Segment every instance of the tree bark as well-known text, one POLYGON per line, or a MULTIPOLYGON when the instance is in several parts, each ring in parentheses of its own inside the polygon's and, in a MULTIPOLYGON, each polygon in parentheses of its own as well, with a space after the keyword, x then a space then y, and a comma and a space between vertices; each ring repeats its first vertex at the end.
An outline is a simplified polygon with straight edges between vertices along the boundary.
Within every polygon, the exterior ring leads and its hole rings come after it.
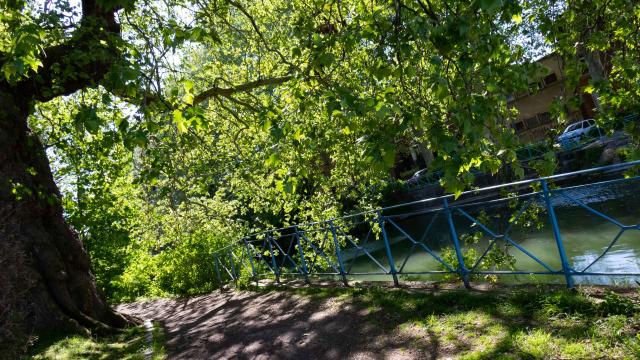
MULTIPOLYGON (((585 50, 585 59, 590 77, 594 83, 598 83, 602 82, 606 80, 606 76, 605 71, 600 58, 600 53, 596 51, 585 50)), ((596 106, 597 110, 601 110, 601 106, 599 96, 596 90, 591 95, 593 99, 596 106)))
POLYGON ((27 119, 30 111, 29 99, 21 99, 17 95, 0 88, 0 263, 3 267, 4 276, 0 277, 0 325, 4 328, 9 321, 16 326, 17 331, 38 332, 64 329, 79 330, 93 329, 108 331, 124 327, 132 321, 111 310, 99 289, 91 272, 88 254, 75 233, 64 220, 60 193, 54 181, 44 148, 36 135, 28 129, 27 119))

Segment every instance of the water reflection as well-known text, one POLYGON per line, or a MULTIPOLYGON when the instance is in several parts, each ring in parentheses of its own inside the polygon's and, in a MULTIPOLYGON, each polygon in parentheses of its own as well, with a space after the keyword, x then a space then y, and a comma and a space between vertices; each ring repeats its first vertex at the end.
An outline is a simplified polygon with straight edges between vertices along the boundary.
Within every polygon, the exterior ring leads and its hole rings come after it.
MULTIPOLYGON (((610 250, 607 254, 591 266, 587 271, 593 273, 640 273, 640 263, 636 249, 626 249, 610 250)), ((584 276, 575 276, 575 282, 578 284, 609 284, 634 283, 633 277, 615 277, 600 275, 586 275, 584 276)), ((600 253, 592 252, 572 257, 572 262, 575 269, 579 271, 587 267, 600 256, 605 251, 604 247, 600 253)))

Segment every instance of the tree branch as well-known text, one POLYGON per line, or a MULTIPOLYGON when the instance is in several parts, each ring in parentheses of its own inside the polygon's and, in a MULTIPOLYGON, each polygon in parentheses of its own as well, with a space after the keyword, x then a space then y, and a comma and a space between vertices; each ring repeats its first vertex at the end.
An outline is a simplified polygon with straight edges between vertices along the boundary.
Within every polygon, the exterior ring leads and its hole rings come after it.
POLYGON ((47 101, 62 95, 67 95, 81 89, 98 83, 108 71, 112 65, 120 59, 121 54, 114 41, 120 37, 120 26, 115 19, 115 8, 109 9, 104 8, 97 0, 82 0, 82 7, 83 14, 79 26, 66 42, 46 48, 43 52, 42 66, 39 70, 30 72, 28 76, 12 86, 19 93, 30 100, 47 101))
POLYGON ((193 101, 193 105, 196 105, 212 97, 220 96, 224 97, 228 97, 236 93, 243 92, 247 92, 260 87, 271 85, 277 85, 282 84, 294 78, 291 74, 287 76, 277 77, 262 79, 227 88, 215 86, 195 96, 193 101))
POLYGON ((433 9, 433 7, 430 1, 426 0, 426 5, 423 1, 419 0, 417 2, 427 16, 432 19, 435 23, 439 23, 440 21, 439 17, 438 16, 433 9))

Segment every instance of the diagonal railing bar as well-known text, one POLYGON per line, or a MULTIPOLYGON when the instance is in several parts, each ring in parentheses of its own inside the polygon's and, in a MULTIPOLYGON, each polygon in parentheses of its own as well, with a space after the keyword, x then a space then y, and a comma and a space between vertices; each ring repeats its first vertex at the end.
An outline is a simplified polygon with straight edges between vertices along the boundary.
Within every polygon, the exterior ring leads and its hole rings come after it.
POLYGON ((245 237, 243 240, 244 244, 243 251, 246 251, 246 255, 249 261, 251 268, 251 274, 252 278, 256 281, 256 285, 258 285, 257 273, 256 270, 254 262, 254 256, 251 252, 249 248, 249 244, 245 237))
POLYGON ((398 268, 398 273, 403 273, 404 268, 406 265, 409 259, 413 254, 414 256, 414 251, 417 245, 417 243, 413 243, 408 252, 408 253, 399 269, 398 268))
MULTIPOLYGON (((362 250, 378 267, 386 273, 390 270, 387 269, 370 254, 368 250, 367 250, 350 239, 350 236, 345 233, 342 229, 339 229, 342 234, 343 234, 344 238, 352 244, 358 251, 362 250)), ((351 265, 352 265, 354 260, 355 260, 355 256, 351 261, 351 265)), ((350 266, 349 269, 345 272, 349 273, 351 268, 350 266)), ((371 230, 369 230, 369 233, 371 233, 371 230)))
MULTIPOLYGON (((356 259, 359 255, 361 251, 360 249, 356 248, 356 252, 355 254, 349 262, 349 265, 347 271, 349 273, 351 273, 351 270, 354 264, 356 259)), ((364 247, 367 243, 372 232, 372 227, 370 226, 366 236, 365 236, 363 241, 360 245, 360 247, 364 247)))
MULTIPOLYGON (((418 243, 423 243, 431 229, 440 211, 437 211, 433 216, 430 222, 425 231, 422 235, 419 241, 415 242, 413 242, 411 247, 400 268, 397 272, 402 273, 410 257, 414 255, 414 251, 418 243)), ((391 222, 391 218, 387 218, 390 220, 391 222)))
POLYGON ((235 280, 234 276, 232 272, 224 263, 222 258, 218 258, 218 262, 220 267, 227 273, 232 280, 235 280))
POLYGON ((613 240, 604 251, 600 256, 599 256, 592 262, 582 270, 575 270, 576 272, 583 273, 585 272, 593 265, 606 255, 609 251, 617 242, 621 236, 625 233, 626 229, 622 228, 618 233, 613 240))
MULTIPOLYGON (((339 273, 339 270, 337 268, 330 260, 323 251, 319 250, 306 236, 301 234, 300 238, 307 242, 307 243, 314 251, 316 255, 316 259, 318 255, 324 258, 327 262, 329 266, 333 268, 336 272, 337 273, 339 273)), ((310 270, 312 270, 316 268, 315 259, 311 264, 310 270)), ((324 240, 323 243, 321 244, 324 244, 324 240)))
POLYGON ((301 242, 300 241, 300 237, 299 232, 297 227, 298 226, 294 227, 296 245, 300 259, 300 261, 302 268, 302 274, 304 278, 305 283, 308 285, 310 284, 309 274, 307 264, 301 242))
POLYGON ((597 262, 605 256, 609 251, 617 242, 624 232, 627 230, 636 228, 639 225, 626 225, 611 217, 595 209, 594 209, 578 199, 573 198, 568 196, 564 191, 560 190, 552 190, 551 193, 558 193, 569 201, 574 203, 599 217, 600 217, 617 226, 621 229, 620 230, 609 245, 607 247, 600 256, 599 256, 582 270, 575 270, 576 272, 583 273, 590 268, 597 262))
MULTIPOLYGON (((312 259, 311 258, 310 267, 311 271, 317 270, 318 265, 317 267, 318 256, 320 256, 324 258, 328 263, 328 258, 326 257, 326 253, 322 250, 320 249, 324 249, 324 246, 327 239, 326 236, 323 236, 321 241, 319 245, 319 247, 316 247, 310 239, 305 236, 303 238, 305 239, 307 243, 314 251, 314 255, 312 259)), ((335 267, 333 268, 337 271, 335 267)))
POLYGON ((577 199, 567 196, 564 191, 553 191, 552 189, 551 193, 558 193, 565 198, 581 207, 590 212, 600 217, 621 228, 626 226, 615 219, 587 205, 583 202, 577 199))
POLYGON ((262 247, 262 251, 256 249, 254 245, 250 244, 253 249, 257 252, 260 262, 263 262, 271 272, 275 275, 277 275, 276 271, 272 266, 270 257, 268 260, 264 255, 264 251, 266 251, 267 243, 267 239, 266 237, 263 241, 262 247))
POLYGON ((222 278, 220 273, 219 264, 219 258, 217 254, 215 252, 214 254, 214 268, 218 282, 222 287, 222 283, 223 285, 222 278))
POLYGON ((342 258, 340 246, 338 238, 333 221, 329 221, 332 239, 334 244, 334 249, 336 257, 338 263, 339 271, 342 281, 345 286, 348 286, 348 282, 344 268, 344 264, 342 258))
POLYGON ((488 228, 478 220, 471 216, 462 209, 456 208, 457 211, 474 223, 476 223, 486 233, 490 236, 494 238, 498 237, 502 238, 510 243, 515 247, 521 251, 532 259, 551 272, 557 272, 553 269, 544 262, 531 253, 523 247, 518 244, 514 241, 508 236, 503 236, 496 234, 488 228))
POLYGON ((502 236, 492 238, 493 239, 483 253, 478 259, 475 264, 471 267, 470 272, 474 272, 481 263, 484 258, 489 252, 493 247, 496 242, 501 238, 508 235, 512 228, 514 224, 516 224, 519 219, 530 206, 534 198, 532 196, 519 211, 513 221, 510 221, 502 236))
MULTIPOLYGON (((281 269, 284 265, 286 260, 288 259, 293 266, 295 267, 296 271, 300 272, 300 269, 297 264, 289 255, 289 253, 284 251, 277 241, 273 241, 273 243, 284 255, 283 261, 281 261, 280 267, 281 269)), ((291 248, 291 244, 293 244, 293 240, 289 246, 288 250, 289 252, 291 248)))
POLYGON ((295 268, 299 270, 299 268, 297 264, 290 256, 291 251, 294 241, 293 241, 295 234, 290 234, 283 238, 289 238, 289 245, 286 252, 285 253, 283 247, 279 247, 285 254, 286 255, 281 262, 280 268, 281 267, 283 267, 287 259, 288 258, 295 268))
POLYGON ((436 211, 425 231, 418 242, 421 243, 423 243, 434 224, 436 219, 437 219, 442 210, 436 211))
POLYGON ((228 273, 231 278, 231 279, 235 280, 235 278, 230 269, 226 267, 222 261, 219 261, 220 266, 228 273))
POLYGON ((328 261, 323 250, 319 252, 320 249, 324 249, 324 245, 327 240, 326 231, 324 230, 320 230, 323 234, 322 240, 318 249, 312 243, 307 237, 304 237, 307 242, 308 245, 312 246, 313 249, 314 247, 314 256, 312 260, 311 261, 311 268, 312 270, 317 268, 317 260, 319 255, 323 256, 327 261, 328 261))
POLYGON ((275 278, 277 283, 280 283, 280 276, 281 272, 277 265, 276 261, 276 257, 274 253, 272 244, 273 240, 270 233, 267 236, 267 242, 269 249, 271 263, 273 270, 274 268, 275 278))
POLYGON ((234 261, 233 252, 231 249, 227 251, 231 268, 233 275, 234 280, 236 280, 238 279, 238 275, 236 269, 234 261))
POLYGON ((436 254, 427 246, 423 243, 419 243, 416 241, 391 219, 386 220, 390 223, 401 232, 404 236, 415 244, 417 244, 421 246, 424 250, 432 256, 439 262, 445 266, 448 270, 452 272, 456 272, 450 265, 443 260, 436 254))
MULTIPOLYGON (((238 261, 241 266, 241 268, 244 267, 247 271, 251 272, 252 270, 243 260, 244 256, 242 255, 243 256, 238 257, 238 255, 234 254, 232 250, 230 253, 231 253, 232 257, 238 261)), ((244 250, 242 250, 243 255, 244 253, 244 250)))

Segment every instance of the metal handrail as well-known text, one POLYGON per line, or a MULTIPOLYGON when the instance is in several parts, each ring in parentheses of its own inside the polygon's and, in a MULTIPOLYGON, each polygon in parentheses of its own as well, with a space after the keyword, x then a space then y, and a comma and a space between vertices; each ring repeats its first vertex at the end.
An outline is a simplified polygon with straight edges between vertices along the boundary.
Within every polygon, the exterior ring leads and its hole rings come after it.
POLYGON ((395 284, 399 284, 399 275, 424 274, 457 274, 468 287, 470 276, 493 274, 530 274, 563 275, 568 287, 574 287, 573 276, 600 275, 586 271, 595 263, 602 259, 626 231, 640 231, 640 223, 627 225, 577 199, 573 199, 565 193, 581 186, 601 185, 608 186, 621 182, 638 180, 640 177, 610 180, 562 188, 550 189, 550 182, 581 175, 623 170, 640 165, 640 160, 498 185, 463 192, 462 195, 476 195, 486 192, 536 183, 540 184, 539 190, 511 197, 479 201, 460 202, 451 194, 419 200, 316 222, 312 222, 275 229, 266 230, 249 235, 214 252, 216 274, 220 283, 224 282, 220 267, 230 276, 224 278, 231 282, 237 280, 243 269, 250 270, 250 277, 257 280, 271 273, 278 282, 282 275, 303 276, 308 284, 310 275, 323 276, 339 276, 344 284, 348 284, 348 276, 374 275, 383 270, 385 275, 390 275, 395 284), (516 222, 533 200, 538 201, 548 214, 561 265, 561 269, 555 269, 509 237, 511 225, 501 234, 463 210, 471 206, 485 206, 501 201, 519 199, 527 196, 527 205, 519 210, 516 222), (592 214, 619 227, 620 231, 601 255, 582 270, 574 270, 569 261, 555 211, 553 200, 559 196, 565 198, 592 214), (456 264, 447 263, 423 242, 431 228, 432 220, 421 239, 414 238, 393 219, 405 216, 433 213, 435 217, 442 212, 448 225, 450 240, 455 252, 456 264), (484 257, 499 240, 519 251, 543 267, 547 271, 511 270, 496 270, 478 269, 484 257), (454 219, 454 213, 476 225, 481 232, 492 240, 480 258, 469 269, 465 263, 462 246, 458 234, 459 228, 454 219), (337 225, 333 223, 368 215, 371 217, 355 223, 359 225, 366 223, 370 226, 365 242, 370 238, 372 228, 382 240, 387 266, 373 257, 370 250, 358 245, 354 236, 348 234, 349 225, 337 225), (378 272, 351 272, 353 262, 347 269, 343 256, 343 247, 351 243, 358 250, 352 262, 361 251, 377 266, 378 272), (421 250, 436 260, 446 270, 409 272, 403 269, 415 249, 421 250), (400 268, 396 268, 390 241, 385 228, 387 223, 401 234, 400 241, 409 241, 412 246, 400 268), (435 206, 430 210, 401 214, 385 215, 384 211, 431 203, 435 206), (259 239, 262 243, 262 252, 269 252, 268 256, 249 251, 248 246, 259 239), (220 259, 225 253, 228 257, 226 266, 220 259), (244 247, 237 255, 232 252, 240 246, 244 247), (289 244, 281 246, 282 239, 289 239, 289 244), (323 241, 314 243, 313 234, 323 241), (310 254, 302 249, 306 246, 310 250, 310 254), (326 269, 320 268, 323 262, 326 269), (277 257, 281 259, 278 267, 277 257), (288 262, 291 268, 284 265, 288 262))

